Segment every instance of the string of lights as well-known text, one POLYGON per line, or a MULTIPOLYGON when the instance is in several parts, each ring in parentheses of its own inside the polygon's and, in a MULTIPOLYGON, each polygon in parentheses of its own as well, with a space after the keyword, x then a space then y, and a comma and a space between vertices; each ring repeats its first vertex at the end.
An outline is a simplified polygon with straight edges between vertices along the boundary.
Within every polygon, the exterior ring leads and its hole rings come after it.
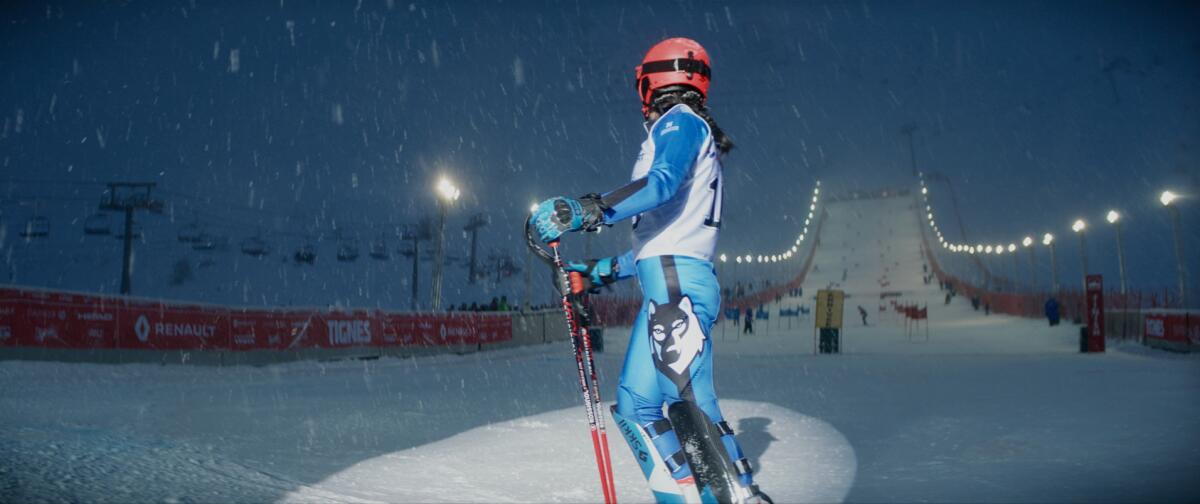
MULTIPOLYGON (((962 243, 946 240, 935 219, 930 199, 930 191, 923 174, 919 178, 921 196, 925 211, 925 221, 943 249, 951 253, 973 256, 1003 255, 1016 253, 1019 245, 1029 250, 1036 242, 1033 235, 1025 235, 1019 240, 993 242, 962 243)), ((1163 190, 1158 196, 1158 201, 1170 214, 1174 231, 1177 262, 1178 288, 1181 303, 1186 303, 1186 283, 1180 232, 1181 227, 1177 202, 1181 196, 1172 190, 1163 190)), ((1121 223, 1123 216, 1121 212, 1115 209, 1109 209, 1104 217, 1105 221, 1114 227, 1117 233, 1117 243, 1120 272, 1120 292, 1125 293, 1127 289, 1124 255, 1121 238, 1121 223)), ((1084 218, 1077 218, 1072 223, 1070 228, 1081 240, 1081 264, 1085 274, 1090 272, 1087 261, 1085 241, 1088 224, 1084 218)), ((1044 246, 1049 248, 1053 258, 1056 236, 1048 231, 1042 234, 1040 242, 1044 246)), ((1055 291, 1059 289, 1056 266, 1051 260, 1054 277, 1052 284, 1055 291)))
MULTIPOLYGON (((820 198, 820 182, 818 179, 813 190, 810 206, 802 228, 793 245, 785 250, 766 254, 752 253, 738 254, 733 257, 736 264, 763 264, 783 262, 798 258, 799 249, 808 235, 809 227, 814 217, 820 198)), ((722 252, 717 258, 722 262, 727 262, 729 258, 728 254, 722 252)))

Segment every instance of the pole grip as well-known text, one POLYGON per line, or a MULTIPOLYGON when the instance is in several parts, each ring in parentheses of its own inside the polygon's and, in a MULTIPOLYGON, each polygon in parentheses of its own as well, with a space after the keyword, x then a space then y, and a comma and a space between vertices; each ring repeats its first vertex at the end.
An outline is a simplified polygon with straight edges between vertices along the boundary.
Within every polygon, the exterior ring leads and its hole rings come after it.
POLYGON ((585 291, 585 285, 582 273, 577 271, 571 271, 568 275, 569 279, 570 291, 573 294, 579 294, 585 291))

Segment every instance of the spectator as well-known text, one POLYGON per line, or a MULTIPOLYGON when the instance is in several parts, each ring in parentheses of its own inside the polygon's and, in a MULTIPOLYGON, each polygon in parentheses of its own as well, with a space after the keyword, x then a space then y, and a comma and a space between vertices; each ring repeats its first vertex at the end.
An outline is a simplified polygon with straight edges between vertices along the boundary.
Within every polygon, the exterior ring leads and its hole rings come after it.
POLYGON ((748 334, 753 334, 753 323, 754 313, 752 308, 747 308, 746 313, 743 331, 743 334, 750 333, 748 334))
POLYGON ((1054 297, 1050 297, 1046 302, 1044 306, 1045 315, 1047 318, 1050 326, 1057 326, 1060 321, 1060 307, 1058 302, 1054 297))
POLYGON ((488 311, 498 311, 499 307, 499 301, 497 297, 493 297, 490 304, 485 310, 488 311))
POLYGON ((510 307, 507 300, 507 296, 501 296, 499 306, 499 311, 505 312, 510 311, 510 307))
POLYGON ((858 304, 857 308, 860 314, 862 321, 863 327, 868 325, 867 319, 868 315, 867 309, 866 311, 863 306, 859 305, 858 304))

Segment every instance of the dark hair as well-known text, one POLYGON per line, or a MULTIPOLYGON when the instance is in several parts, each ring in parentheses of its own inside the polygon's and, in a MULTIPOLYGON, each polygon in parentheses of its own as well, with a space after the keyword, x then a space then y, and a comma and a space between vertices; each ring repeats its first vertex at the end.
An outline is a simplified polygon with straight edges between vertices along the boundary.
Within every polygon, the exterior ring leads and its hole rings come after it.
POLYGON ((663 115, 671 108, 678 104, 686 104, 709 125, 714 139, 720 152, 724 154, 733 149, 734 144, 727 134, 718 126, 705 105, 704 97, 692 87, 682 86, 671 86, 656 90, 650 108, 663 115))

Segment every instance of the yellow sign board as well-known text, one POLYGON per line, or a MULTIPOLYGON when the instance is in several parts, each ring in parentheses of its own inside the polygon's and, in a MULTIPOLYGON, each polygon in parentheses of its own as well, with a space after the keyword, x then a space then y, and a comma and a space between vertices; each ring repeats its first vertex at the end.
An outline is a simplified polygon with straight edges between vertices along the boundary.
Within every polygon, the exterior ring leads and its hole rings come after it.
POLYGON ((843 322, 843 314, 844 292, 840 290, 827 290, 823 289, 818 291, 815 311, 816 315, 815 317, 816 328, 820 329, 827 328, 834 328, 838 329, 842 328, 843 322))

